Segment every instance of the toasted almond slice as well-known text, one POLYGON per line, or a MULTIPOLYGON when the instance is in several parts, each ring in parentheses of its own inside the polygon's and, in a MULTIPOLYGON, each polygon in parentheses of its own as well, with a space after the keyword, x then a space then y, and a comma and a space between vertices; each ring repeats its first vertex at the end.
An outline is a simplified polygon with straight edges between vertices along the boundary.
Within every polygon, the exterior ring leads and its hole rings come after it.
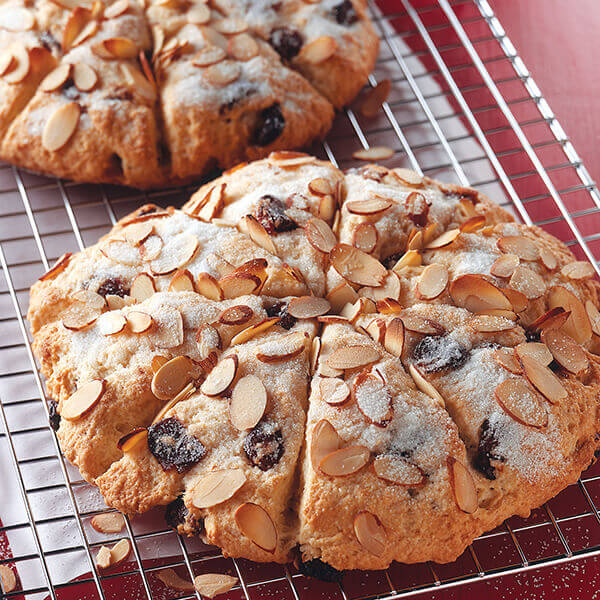
POLYGON ((102 45, 103 49, 107 51, 111 55, 116 58, 127 59, 131 59, 137 57, 138 53, 138 47, 133 41, 127 38, 119 37, 111 38, 103 40, 102 45))
POLYGON ((124 231, 125 239, 133 246, 137 246, 142 243, 153 233, 154 225, 148 221, 141 221, 143 222, 134 223, 126 227, 124 231))
POLYGON ((0 27, 11 32, 24 32, 33 29, 35 22, 35 18, 32 12, 21 6, 5 6, 0 13, 0 27))
POLYGON ((333 249, 337 243, 337 238, 327 223, 321 219, 314 217, 311 220, 310 218, 304 227, 304 231, 306 232, 306 238, 312 247, 328 255, 333 249))
POLYGON ((582 280, 592 278, 596 273, 592 265, 586 261, 576 261, 574 262, 565 264, 561 270, 561 275, 567 279, 576 280, 582 280))
POLYGON ((121 239, 111 239, 104 245, 100 247, 102 254, 114 262, 129 266, 137 265, 140 260, 140 253, 138 249, 130 244, 126 241, 121 239))
POLYGON ((80 45, 84 42, 90 38, 95 35, 98 30, 98 21, 92 20, 87 22, 75 37, 69 47, 75 47, 80 45))
POLYGON ((416 250, 420 251, 423 247, 424 241, 424 235, 423 230, 418 230, 417 228, 413 228, 409 236, 407 244, 407 250, 416 250))
POLYGON ((274 243, 269 234, 261 223, 252 215, 245 215, 240 221, 239 227, 242 232, 247 234, 255 243, 272 254, 277 254, 277 250, 274 243))
POLYGON ((295 333, 279 338, 271 340, 263 344, 259 347, 256 355, 257 359, 263 362, 270 363, 279 362, 293 358, 299 355, 305 348, 305 337, 303 333, 295 333))
POLYGON ((159 370, 161 366, 168 362, 169 358, 166 357, 161 355, 155 355, 152 359, 151 364, 151 368, 153 373, 155 373, 159 370))
POLYGON ((355 159, 369 162, 389 159, 396 153, 392 148, 385 146, 371 146, 371 147, 353 152, 352 157, 355 159))
POLYGON ((540 257, 541 261, 545 267, 549 270, 553 270, 557 268, 558 263, 557 259, 554 253, 550 250, 544 247, 540 248, 540 257))
POLYGON ((192 490, 192 503, 195 507, 200 509, 209 508, 220 504, 232 498, 236 493, 244 484, 247 478, 242 469, 224 469, 209 472, 201 477, 192 490))
POLYGON ((387 455, 380 455, 375 458, 373 465, 376 475, 381 479, 389 483, 413 487, 418 487, 424 482, 425 478, 423 471, 416 465, 407 461, 399 456, 389 454, 387 455))
POLYGON ((369 253, 373 251, 377 245, 378 237, 377 230, 373 224, 369 223, 360 223, 354 231, 353 236, 353 246, 364 252, 369 253))
POLYGON ((173 569, 167 568, 166 569, 162 569, 157 573, 156 577, 169 588, 178 591, 194 591, 195 588, 193 583, 180 577, 173 569))
POLYGON ((376 318, 369 323, 365 329, 366 331, 372 339, 381 344, 384 344, 385 336, 387 327, 385 321, 382 319, 376 318))
POLYGON ((17 66, 17 62, 13 55, 10 51, 5 50, 0 56, 0 77, 4 76, 5 74, 9 72, 17 66))
MULTIPOLYGON (((63 31, 61 44, 62 44, 63 53, 66 54, 70 48, 74 46, 75 39, 79 37, 82 31, 85 31, 88 26, 92 22, 91 17, 90 10, 83 6, 76 6, 68 15, 63 31)), ((97 26, 97 23, 93 23, 97 26)))
POLYGON ((580 344, 589 340, 592 335, 592 331, 591 324, 584 306, 580 300, 569 290, 562 286, 557 285, 548 290, 547 299, 549 308, 561 307, 566 311, 570 311, 570 316, 562 327, 562 330, 580 344))
POLYGON ((330 36, 321 36, 304 45, 298 55, 298 61, 305 62, 312 64, 320 64, 327 60, 335 54, 338 46, 336 40, 330 36))
POLYGON ((268 162, 283 168, 287 168, 291 167, 295 168, 302 165, 312 163, 317 159, 303 152, 284 150, 280 150, 269 153, 268 162))
POLYGON ((486 219, 484 215, 477 215, 468 219, 463 223, 461 224, 460 229, 462 233, 471 233, 479 230, 486 224, 486 219))
POLYGON ((234 354, 221 359, 208 375, 201 387, 201 391, 208 396, 219 396, 225 393, 231 386, 235 380, 238 368, 238 357, 234 354))
POLYGON ((251 429, 261 420, 265 412, 267 403, 267 392, 265 387, 259 378, 253 375, 248 375, 238 380, 232 391, 230 406, 230 419, 233 426, 240 431, 251 429))
POLYGON ((522 367, 513 351, 506 349, 500 349, 494 353, 494 357, 496 361, 501 366, 510 372, 514 374, 521 375, 523 371, 522 367))
POLYGON ((308 187, 309 191, 313 194, 319 196, 333 195, 335 192, 334 188, 331 182, 327 179, 320 177, 314 179, 309 182, 308 187))
POLYGON ((122 15, 129 9, 129 0, 115 0, 117 1, 105 8, 104 13, 104 18, 108 19, 112 19, 122 15))
POLYGON ((161 237, 157 235, 152 234, 139 245, 139 249, 140 255, 143 260, 147 262, 154 260, 159 257, 162 251, 164 245, 163 241, 161 237))
POLYGON ((421 299, 427 300, 431 300, 436 298, 443 293, 447 285, 449 277, 448 271, 444 265, 439 263, 434 263, 427 266, 423 271, 417 282, 416 289, 417 296, 421 299))
POLYGON ((342 379, 329 377, 324 377, 319 380, 319 389, 322 400, 333 406, 339 406, 345 404, 350 397, 350 388, 342 379))
POLYGON ((153 377, 151 387, 152 392, 158 399, 165 400, 171 399, 179 393, 188 383, 192 377, 192 363, 187 356, 179 356, 170 360, 160 367, 153 377))
POLYGON ((253 542, 260 548, 270 553, 274 552, 277 546, 277 531, 271 518, 264 508, 251 502, 247 502, 238 507, 235 513, 235 521, 242 534, 253 542))
POLYGON ((567 392, 556 375, 548 368, 530 356, 524 355, 519 356, 523 368, 524 374, 532 385, 548 400, 552 403, 557 403, 567 397, 567 392))
POLYGON ((542 277, 537 273, 531 269, 522 265, 518 265, 515 269, 509 281, 509 287, 523 294, 529 299, 535 299, 541 297, 546 290, 546 286, 542 277))
POLYGON ((406 269, 411 267, 420 266, 422 263, 422 258, 419 252, 415 250, 409 250, 397 261, 392 270, 397 273, 402 273, 406 269))
POLYGON ((384 345, 387 351, 396 356, 401 357, 403 352, 405 335, 405 328, 402 319, 398 318, 394 318, 385 328, 384 341, 384 345))
POLYGON ((183 319, 181 313, 178 309, 172 308, 164 307, 161 312, 154 315, 154 319, 157 326, 152 329, 152 340, 157 348, 173 348, 181 345, 184 340, 183 319))
POLYGON ((236 35, 229 40, 227 49, 229 54, 235 59, 239 61, 245 62, 253 58, 259 54, 259 46, 255 39, 251 36, 245 33, 240 33, 242 34, 236 35))
POLYGON ((386 427, 391 421, 393 417, 393 410, 392 397, 384 382, 373 373, 363 372, 358 375, 353 383, 352 390, 353 397, 360 411, 367 420, 378 427, 386 427))
POLYGON ((115 310, 119 310, 123 308, 128 305, 129 300, 132 300, 130 296, 125 297, 121 297, 117 295, 113 294, 107 294, 105 298, 106 303, 108 310, 112 311, 115 310))
POLYGON ((125 453, 131 452, 135 448, 143 441, 147 443, 147 428, 143 427, 137 427, 120 438, 117 443, 118 449, 125 453))
POLYGON ((207 273, 199 273, 197 280, 197 289, 200 294, 211 300, 218 301, 223 300, 224 295, 218 281, 211 275, 207 273))
POLYGON ((334 428, 328 420, 322 419, 314 427, 311 438, 310 452, 311 464, 316 472, 322 459, 342 446, 342 441, 334 428))
MULTIPOLYGON (((526 310, 528 306, 528 299, 526 295, 521 292, 516 290, 509 287, 510 288, 505 288, 501 291, 507 298, 512 305, 512 309, 515 313, 519 313, 526 310)), ((501 310, 499 309, 491 309, 493 310, 501 310)), ((488 313, 490 309, 487 309, 488 313)), ((485 312, 480 310, 479 312, 485 312)), ((475 304, 478 305, 477 301, 475 304)))
POLYGON ((195 288, 193 276, 187 269, 178 269, 174 274, 169 284, 168 291, 181 292, 195 292, 195 288))
POLYGON ((240 77, 242 70, 239 63, 231 60, 224 60, 216 64, 207 67, 203 74, 206 79, 212 84, 219 87, 224 87, 236 81, 240 77))
POLYGON ((52 267, 41 276, 39 277, 38 281, 44 281, 55 277, 66 268, 70 261, 72 253, 65 253, 58 258, 52 267))
POLYGON ((421 187, 424 182, 424 177, 420 174, 413 170, 404 168, 396 168, 389 172, 393 175, 393 177, 401 183, 408 186, 415 187, 421 187))
POLYGON ((518 344, 515 348, 515 353, 518 358, 521 359, 526 356, 531 358, 543 365, 546 366, 550 364, 552 360, 552 355, 545 344, 536 342, 527 342, 518 344))
POLYGON ((65 146, 76 130, 79 120, 81 110, 79 105, 75 102, 71 102, 63 105, 54 111, 46 123, 42 135, 42 143, 45 149, 51 152, 56 151, 65 146))
POLYGON ((427 243, 425 247, 427 249, 437 249, 445 247, 450 245, 457 239, 461 232, 461 229, 453 229, 443 233, 439 236, 427 243))
POLYGON ((408 367, 409 372, 417 388, 436 401, 443 407, 445 407, 445 401, 441 394, 437 390, 423 375, 414 364, 409 364, 408 367))
POLYGON ((354 520, 353 526, 356 537, 360 544, 369 552, 377 556, 382 556, 385 552, 387 541, 387 534, 381 522, 377 516, 367 511, 361 511, 356 516, 354 520))
POLYGON ((251 320, 254 315, 254 311, 247 305, 235 305, 224 310, 219 316, 218 321, 223 324, 228 325, 234 325, 236 326, 244 324, 251 320))
POLYGON ((227 17, 214 22, 213 26, 216 31, 224 35, 235 35, 243 33, 248 30, 248 24, 244 20, 233 17, 227 17))
POLYGON ((298 319, 311 319, 326 314, 331 308, 330 304, 326 299, 313 296, 303 296, 294 298, 288 303, 287 311, 290 315, 298 319))
POLYGON ((358 299, 358 295, 350 285, 344 282, 334 288, 327 293, 326 298, 331 305, 331 308, 334 312, 339 313, 347 303, 354 303, 358 299))
POLYGON ((193 235, 187 235, 183 236, 178 236, 167 243, 163 249, 159 257, 150 263, 151 270, 154 274, 163 275, 171 273, 177 269, 180 269, 187 265, 193 259, 199 248, 199 243, 198 238, 193 235))
POLYGON ((409 314, 401 317, 404 324, 405 329, 414 332, 426 335, 442 335, 445 331, 444 327, 435 321, 420 316, 415 314, 413 315, 409 314))
POLYGON ((504 319, 507 319, 511 321, 518 321, 518 316, 515 312, 496 309, 487 309, 476 314, 484 316, 500 317, 504 319))
POLYGON ((199 3, 192 3, 186 14, 188 22, 197 25, 203 25, 207 23, 211 20, 211 13, 210 9, 207 4, 199 3))
POLYGON ((391 298, 387 298, 382 300, 377 300, 376 305, 377 311, 382 314, 398 314, 402 312, 403 308, 401 304, 396 300, 391 298))
POLYGON ((272 318, 267 318, 260 322, 250 326, 240 332, 233 337, 230 342, 230 345, 234 345, 243 343, 251 339, 257 335, 265 331, 275 325, 280 321, 280 317, 270 317, 272 318))
POLYGON ((62 418, 70 421, 74 421, 86 415, 98 402, 104 393, 105 389, 105 380, 92 380, 80 386, 77 390, 63 402, 60 408, 60 414, 62 418))
POLYGON ((340 370, 351 369, 355 369, 377 361, 381 356, 380 352, 374 347, 370 345, 350 345, 339 348, 332 353, 326 360, 327 365, 332 368, 340 370))
POLYGON ((576 341, 562 330, 556 329, 544 329, 541 334, 542 341, 545 343, 554 358, 559 364, 570 372, 576 375, 581 373, 587 369, 589 365, 589 360, 585 351, 576 341))
POLYGON ((193 64, 198 67, 208 67, 216 64, 226 59, 227 55, 224 49, 218 46, 207 46, 199 51, 194 57, 192 61, 193 64))
POLYGON ((31 61, 29 51, 22 45, 19 44, 11 48, 12 58, 3 75, 3 80, 11 84, 16 84, 25 80, 31 69, 31 61))
POLYGON ((130 290, 130 296, 139 302, 142 302, 153 295, 156 291, 155 285, 153 277, 146 273, 140 273, 133 280, 130 290))
POLYGON ((336 245, 330 252, 330 259, 333 266, 340 275, 349 282, 364 286, 378 287, 382 284, 387 274, 387 270, 378 260, 350 245, 341 243, 336 245))
POLYGON ((175 396, 170 400, 163 405, 163 406, 153 419, 152 424, 155 424, 162 420, 169 411, 178 403, 189 398, 191 396, 197 391, 195 386, 190 382, 175 396))
POLYGON ((203 596, 211 599, 218 595, 223 594, 229 591, 238 583, 238 579, 232 576, 223 574, 212 573, 210 574, 203 574, 195 577, 194 584, 196 591, 203 596))
POLYGON ((124 316, 118 312, 108 312, 99 316, 97 323, 99 332, 103 335, 106 336, 114 335, 123 331, 127 322, 124 316))
POLYGON ((110 549, 106 546, 101 546, 96 556, 96 564, 99 569, 106 569, 111 566, 111 553, 110 549))
POLYGON ((347 202, 344 206, 351 214, 364 215, 374 215, 383 213, 390 208, 393 204, 392 200, 375 195, 374 194, 371 198, 347 202))
POLYGON ((66 82, 70 75, 71 71, 71 64, 67 63, 62 63, 47 75, 40 84, 40 90, 47 92, 51 92, 60 88, 66 82))
POLYGON ((111 556, 111 566, 119 564, 127 559, 131 551, 131 544, 129 540, 125 538, 116 543, 110 550, 111 556))
POLYGON ((399 298, 402 288, 402 284, 398 275, 392 271, 388 271, 381 285, 377 287, 371 287, 367 286, 363 287, 359 290, 358 295, 362 297, 368 297, 375 301, 389 299, 396 300, 399 298))
POLYGON ((516 235, 518 236, 506 236, 498 239, 497 246, 504 254, 513 254, 525 261, 537 261, 540 257, 540 253, 537 247, 533 241, 526 237, 516 235))
POLYGON ((600 336, 600 313, 597 308, 591 300, 587 300, 585 306, 586 312, 590 321, 591 326, 594 334, 600 336))
POLYGON ((519 257, 515 254, 503 254, 495 260, 490 269, 490 273, 496 277, 507 278, 511 277, 514 271, 519 265, 519 257))
POLYGON ((513 306, 505 295, 494 285, 482 277, 477 275, 467 274, 458 277, 450 284, 449 291, 451 298, 456 305, 462 307, 467 308, 473 312, 490 309, 512 310, 513 306))
POLYGON ((486 315, 477 315, 470 320, 469 325, 476 331, 483 333, 494 333, 502 331, 506 331, 514 328, 515 324, 512 320, 500 316, 486 315))
POLYGON ((261 280, 257 277, 248 273, 234 271, 234 272, 220 279, 217 284, 224 298, 229 299, 233 299, 238 297, 257 293, 262 284, 261 280))
POLYGON ((338 203, 333 195, 325 195, 320 198, 317 216, 328 223, 333 223, 333 229, 337 232, 339 223, 336 223, 336 215, 339 219, 339 212, 337 209, 338 203))
POLYGON ((77 331, 82 329, 94 323, 101 314, 101 310, 87 303, 74 303, 62 313, 61 318, 63 326, 67 329, 77 331))
POLYGON ((202 358, 207 358, 211 353, 222 350, 222 342, 221 337, 217 329, 211 325, 207 324, 203 324, 199 329, 196 335, 196 341, 202 358))
POLYGON ((321 346, 321 342, 320 337, 315 337, 312 341, 310 353, 310 371, 311 375, 315 374, 317 370, 318 362, 320 356, 321 346))
POLYGON ((505 380, 496 387, 495 394, 497 400, 504 410, 519 423, 536 428, 541 428, 546 426, 548 419, 547 411, 539 394, 529 385, 525 379, 519 378, 505 380))
POLYGON ((368 463, 370 458, 370 453, 369 449, 363 446, 355 445, 357 446, 349 446, 336 450, 322 458, 319 464, 319 470, 323 473, 330 476, 337 477, 347 476, 356 473, 368 463))
POLYGON ((110 533, 120 533, 124 527, 124 521, 123 517, 120 513, 112 512, 110 513, 105 513, 94 516, 90 522, 91 526, 98 532, 107 534, 110 533))
POLYGON ((478 498, 476 486, 472 476, 468 468, 459 461, 453 457, 448 457, 448 467, 450 475, 450 481, 458 508, 464 512, 471 514, 476 512, 478 508, 478 498))
POLYGON ((83 289, 75 292, 71 296, 74 301, 85 303, 89 307, 96 310, 103 310, 106 306, 106 300, 99 294, 90 290, 83 289))
POLYGON ((389 79, 383 79, 382 81, 378 82, 376 86, 370 89, 365 95, 360 107, 360 111, 363 116, 370 117, 376 116, 380 110, 382 105, 388 98, 391 88, 391 83, 389 79))

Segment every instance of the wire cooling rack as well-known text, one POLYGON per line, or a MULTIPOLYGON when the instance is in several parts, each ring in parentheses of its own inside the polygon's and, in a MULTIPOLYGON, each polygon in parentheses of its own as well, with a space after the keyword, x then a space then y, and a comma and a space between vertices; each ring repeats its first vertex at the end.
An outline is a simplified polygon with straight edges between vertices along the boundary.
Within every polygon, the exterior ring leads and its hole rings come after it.
MULTIPOLYGON (((229 599, 354 600, 404 597, 600 555, 600 466, 591 466, 578 482, 525 519, 513 518, 475 541, 459 559, 450 565, 394 565, 382 572, 347 574, 340 585, 307 580, 291 566, 263 565, 225 558, 214 548, 180 537, 165 528, 160 512, 126 520, 124 531, 112 540, 90 528, 90 518, 108 510, 98 495, 63 458, 48 422, 44 390, 31 350, 25 315, 30 284, 64 251, 76 251, 94 242, 118 219, 143 202, 178 205, 189 196, 191 188, 142 193, 123 188, 76 184, 34 175, 0 163, 0 260, 4 276, 0 282, 0 562, 17 574, 17 589, 6 598, 46 599, 199 598, 194 592, 177 592, 163 585, 156 575, 165 567, 174 568, 183 578, 214 571, 238 576, 240 585, 227 594, 229 599), (131 559, 116 570, 100 574, 93 561, 99 546, 127 535, 133 544, 131 559)), ((396 151, 388 166, 407 166, 435 177, 477 187, 510 209, 524 222, 538 224, 565 241, 580 258, 589 258, 596 268, 600 247, 600 195, 585 168, 486 0, 382 0, 369 6, 382 41, 378 62, 369 82, 370 86, 387 77, 393 82, 391 95, 378 117, 367 119, 351 107, 339 115, 327 140, 312 151, 347 169, 355 164, 351 154, 362 147, 385 145, 396 151)))

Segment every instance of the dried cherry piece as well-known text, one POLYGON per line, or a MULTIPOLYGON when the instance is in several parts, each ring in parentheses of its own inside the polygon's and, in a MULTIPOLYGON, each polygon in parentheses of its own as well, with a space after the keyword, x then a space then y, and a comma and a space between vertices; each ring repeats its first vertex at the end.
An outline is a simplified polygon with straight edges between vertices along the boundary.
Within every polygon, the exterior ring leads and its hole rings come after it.
POLYGON ((275 430, 275 424, 262 422, 257 425, 249 432, 244 440, 243 445, 244 450, 249 461, 255 466, 264 471, 271 469, 279 462, 284 452, 284 445, 282 433, 280 429, 275 430))
POLYGON ((176 469, 178 473, 183 473, 200 461, 206 455, 206 449, 199 439, 192 435, 188 435, 185 427, 175 418, 171 417, 148 427, 148 448, 165 470, 176 469))
POLYGON ((50 425, 55 432, 59 429, 61 418, 58 412, 57 407, 57 402, 51 398, 48 403, 49 421, 50 425))
POLYGON ((452 368, 453 369, 460 368, 467 360, 469 355, 469 351, 453 339, 447 336, 426 336, 416 345, 413 351, 414 362, 416 366, 426 372, 436 372, 452 368))
POLYGON ((314 578, 322 581, 339 583, 343 580, 344 572, 336 569, 319 559, 314 559, 304 562, 299 562, 298 567, 299 572, 308 577, 314 578))
POLYGON ((424 227, 427 223, 428 216, 430 205, 425 196, 417 192, 413 192, 405 199, 404 204, 410 220, 418 227, 424 227))
POLYGON ((257 124, 254 131, 253 140, 256 145, 263 147, 271 143, 281 135, 285 126, 285 119, 278 104, 276 103, 271 106, 262 110, 258 115, 257 124))
POLYGON ((286 213, 284 203, 279 199, 270 195, 264 195, 259 200, 254 211, 257 219, 269 234, 284 232, 293 230, 298 227, 297 223, 290 218, 286 213))
POLYGON ((338 24, 345 25, 350 25, 354 23, 358 20, 358 16, 354 7, 350 0, 344 0, 339 4, 332 8, 332 12, 338 24))
POLYGON ((298 54, 303 44, 303 37, 297 30, 287 27, 275 28, 271 33, 269 41, 272 46, 284 60, 290 60, 298 54))
POLYGON ((107 295, 116 295, 122 297, 128 295, 130 290, 122 280, 118 278, 109 278, 102 282, 97 290, 98 294, 104 297, 107 295))
POLYGON ((279 325, 285 329, 290 330, 294 326, 296 322, 296 318, 291 315, 287 312, 288 302, 281 301, 274 304, 266 309, 267 315, 270 317, 280 317, 279 325))
POLYGON ((484 475, 488 480, 496 480, 495 468, 492 466, 491 461, 502 461, 505 459, 496 452, 499 442, 496 432, 490 424, 488 419, 485 419, 480 427, 479 434, 479 439, 477 453, 474 458, 473 463, 476 469, 484 475))

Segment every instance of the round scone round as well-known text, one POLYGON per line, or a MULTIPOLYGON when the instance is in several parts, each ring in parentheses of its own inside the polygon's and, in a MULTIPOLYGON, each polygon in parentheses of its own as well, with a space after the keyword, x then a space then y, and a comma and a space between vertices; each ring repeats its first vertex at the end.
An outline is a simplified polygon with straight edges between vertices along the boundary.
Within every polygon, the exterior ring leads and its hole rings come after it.
POLYGON ((298 0, 251 2, 245 0, 204 2, 117 0, 91 1, 55 0, 8 0, 0 8, 0 158, 24 168, 81 181, 114 183, 147 188, 186 182, 219 168, 226 169, 241 161, 260 158, 277 149, 303 147, 324 136, 330 128, 335 111, 351 101, 365 83, 375 63, 379 41, 367 13, 365 0, 323 0, 309 3, 298 0))
POLYGON ((201 187, 181 209, 145 205, 120 221, 97 244, 77 254, 64 256, 32 287, 29 314, 35 350, 48 386, 51 420, 65 455, 101 492, 107 504, 131 515, 164 505, 168 526, 220 547, 225 555, 261 561, 297 561, 303 573, 334 579, 345 569, 381 569, 392 562, 452 561, 476 538, 512 515, 524 516, 576 480, 594 458, 600 430, 600 335, 599 288, 592 265, 576 259, 565 245, 540 229, 515 223, 510 214, 473 189, 440 183, 408 170, 371 165, 344 173, 329 163, 295 152, 274 152, 266 159, 244 165, 201 187))

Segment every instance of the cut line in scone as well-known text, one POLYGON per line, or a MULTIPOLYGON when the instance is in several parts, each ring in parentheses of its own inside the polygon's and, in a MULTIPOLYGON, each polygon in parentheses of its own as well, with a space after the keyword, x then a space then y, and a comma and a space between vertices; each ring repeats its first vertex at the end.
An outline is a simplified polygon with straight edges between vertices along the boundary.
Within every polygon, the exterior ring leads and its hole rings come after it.
POLYGON ((168 526, 220 547, 226 555, 261 561, 297 561, 301 572, 335 580, 343 569, 385 568, 390 562, 451 561, 475 538, 514 514, 524 516, 574 481, 593 459, 598 443, 598 359, 600 328, 598 286, 592 266, 576 259, 564 245, 540 229, 514 223, 510 215, 473 189, 441 184, 408 170, 370 165, 344 173, 329 164, 297 152, 276 152, 264 160, 241 166, 201 188, 181 210, 148 205, 122 219, 98 244, 81 253, 61 257, 33 288, 29 316, 34 334, 34 349, 47 382, 51 414, 63 452, 100 491, 109 505, 132 515, 165 504, 168 526))
POLYGON ((22 0, 11 0, 0 7, 0 158, 21 167, 79 181, 116 183, 145 188, 184 183, 245 160, 259 159, 274 150, 306 147, 325 136, 331 126, 335 111, 352 101, 367 80, 376 60, 379 41, 362 0, 264 3, 249 10, 243 2, 188 3, 127 0, 76 2, 41 0, 33 5, 22 0))

